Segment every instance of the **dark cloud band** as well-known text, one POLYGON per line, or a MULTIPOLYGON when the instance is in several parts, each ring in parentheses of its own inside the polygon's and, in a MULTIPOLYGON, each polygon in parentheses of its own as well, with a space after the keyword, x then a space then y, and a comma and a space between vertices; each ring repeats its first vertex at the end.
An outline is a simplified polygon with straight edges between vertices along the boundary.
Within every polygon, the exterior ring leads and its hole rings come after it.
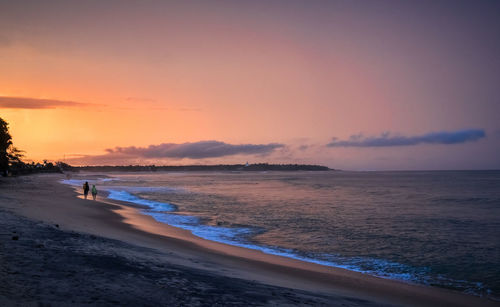
POLYGON ((80 107, 89 105, 89 104, 77 102, 69 101, 58 100, 48 99, 42 99, 23 97, 18 97, 0 96, 0 108, 7 109, 51 109, 61 107, 80 107))
POLYGON ((217 141, 202 141, 198 142, 177 144, 173 143, 165 143, 157 145, 151 145, 147 147, 118 147, 111 149, 107 149, 108 155, 122 155, 143 158, 182 158, 199 159, 220 157, 241 154, 247 155, 250 154, 268 154, 278 148, 284 147, 284 145, 276 143, 264 144, 245 144, 235 145, 217 141))
POLYGON ((339 140, 335 138, 326 146, 331 147, 381 147, 404 146, 409 146, 421 144, 456 144, 476 141, 486 136, 485 130, 480 129, 471 129, 467 130, 434 132, 417 136, 392 136, 388 133, 385 133, 377 137, 365 137, 362 135, 353 135, 347 140, 339 140))

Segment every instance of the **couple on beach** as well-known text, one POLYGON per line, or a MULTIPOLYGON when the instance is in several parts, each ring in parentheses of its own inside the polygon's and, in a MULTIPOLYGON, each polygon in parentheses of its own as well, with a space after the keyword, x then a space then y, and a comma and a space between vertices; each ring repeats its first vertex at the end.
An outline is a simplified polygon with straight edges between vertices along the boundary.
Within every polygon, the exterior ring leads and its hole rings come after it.
MULTIPOLYGON (((86 200, 89 192, 89 185, 87 181, 86 181, 83 186, 84 196, 86 200)), ((94 184, 92 187, 92 194, 93 200, 96 200, 97 193, 97 189, 94 184)))

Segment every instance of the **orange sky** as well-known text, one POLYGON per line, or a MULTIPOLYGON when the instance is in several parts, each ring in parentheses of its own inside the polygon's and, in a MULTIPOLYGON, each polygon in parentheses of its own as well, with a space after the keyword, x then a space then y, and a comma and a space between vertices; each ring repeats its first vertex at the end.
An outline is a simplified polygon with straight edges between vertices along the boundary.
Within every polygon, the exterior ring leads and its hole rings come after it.
POLYGON ((497 152, 500 138, 498 86, 500 44, 497 15, 498 5, 447 6, 439 4, 366 4, 286 1, 264 2, 216 1, 211 3, 151 1, 146 4, 126 1, 87 2, 27 1, 22 3, 0 2, 0 116, 9 122, 15 145, 26 151, 27 158, 56 160, 83 155, 106 155, 105 149, 130 146, 143 147, 165 143, 181 144, 212 140, 234 145, 279 143, 284 146, 263 155, 241 154, 219 156, 207 159, 130 157, 130 161, 155 161, 168 164, 238 162, 316 163, 344 169, 411 169, 500 168, 497 152), (483 129, 487 137, 455 144, 426 144, 380 147, 327 147, 333 137, 346 140, 353 135, 378 136, 385 132, 408 137, 443 131, 453 132, 465 129, 483 129), (21 99, 76 102, 35 109, 2 105, 2 97, 21 99))

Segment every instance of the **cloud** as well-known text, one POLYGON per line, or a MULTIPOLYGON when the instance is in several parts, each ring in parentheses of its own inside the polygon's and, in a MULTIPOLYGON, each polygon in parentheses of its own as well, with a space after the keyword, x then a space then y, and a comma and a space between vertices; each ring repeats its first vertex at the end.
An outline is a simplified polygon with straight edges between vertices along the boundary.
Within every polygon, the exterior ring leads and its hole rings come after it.
POLYGON ((165 143, 157 145, 151 145, 147 147, 116 147, 112 149, 106 149, 107 155, 116 156, 125 156, 150 159, 165 158, 169 158, 180 159, 184 158, 195 159, 214 158, 240 154, 247 155, 251 154, 264 155, 271 153, 276 149, 284 147, 284 145, 276 143, 264 144, 245 144, 235 145, 217 141, 199 141, 199 142, 175 144, 177 143, 165 143))
POLYGON ((91 104, 77 102, 60 100, 48 99, 42 99, 34 98, 20 97, 0 96, 0 109, 50 109, 62 107, 78 107, 87 106, 91 104))
POLYGON ((416 136, 392 136, 387 132, 377 137, 365 137, 361 134, 352 136, 347 140, 340 140, 334 137, 329 144, 325 146, 332 147, 381 147, 404 146, 409 146, 421 144, 457 144, 476 141, 486 136, 484 129, 468 129, 470 130, 447 131, 427 133, 427 134, 416 136))

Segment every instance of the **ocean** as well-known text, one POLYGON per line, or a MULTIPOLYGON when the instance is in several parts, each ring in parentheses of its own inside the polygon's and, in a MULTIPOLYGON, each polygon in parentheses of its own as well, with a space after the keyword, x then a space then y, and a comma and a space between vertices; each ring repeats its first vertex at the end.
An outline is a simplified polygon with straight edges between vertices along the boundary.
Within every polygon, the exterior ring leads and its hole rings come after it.
MULTIPOLYGON (((98 189, 109 193, 108 198, 144 205, 149 208, 140 211, 161 222, 188 230, 202 238, 329 266, 339 267, 380 277, 457 290, 474 295, 500 299, 500 171, 448 171, 360 172, 328 171, 324 172, 209 172, 105 173, 96 180, 94 172, 88 179, 90 184, 96 184, 98 189)), ((78 179, 63 180, 64 183, 80 186, 85 180, 85 174, 80 174, 78 179)))

